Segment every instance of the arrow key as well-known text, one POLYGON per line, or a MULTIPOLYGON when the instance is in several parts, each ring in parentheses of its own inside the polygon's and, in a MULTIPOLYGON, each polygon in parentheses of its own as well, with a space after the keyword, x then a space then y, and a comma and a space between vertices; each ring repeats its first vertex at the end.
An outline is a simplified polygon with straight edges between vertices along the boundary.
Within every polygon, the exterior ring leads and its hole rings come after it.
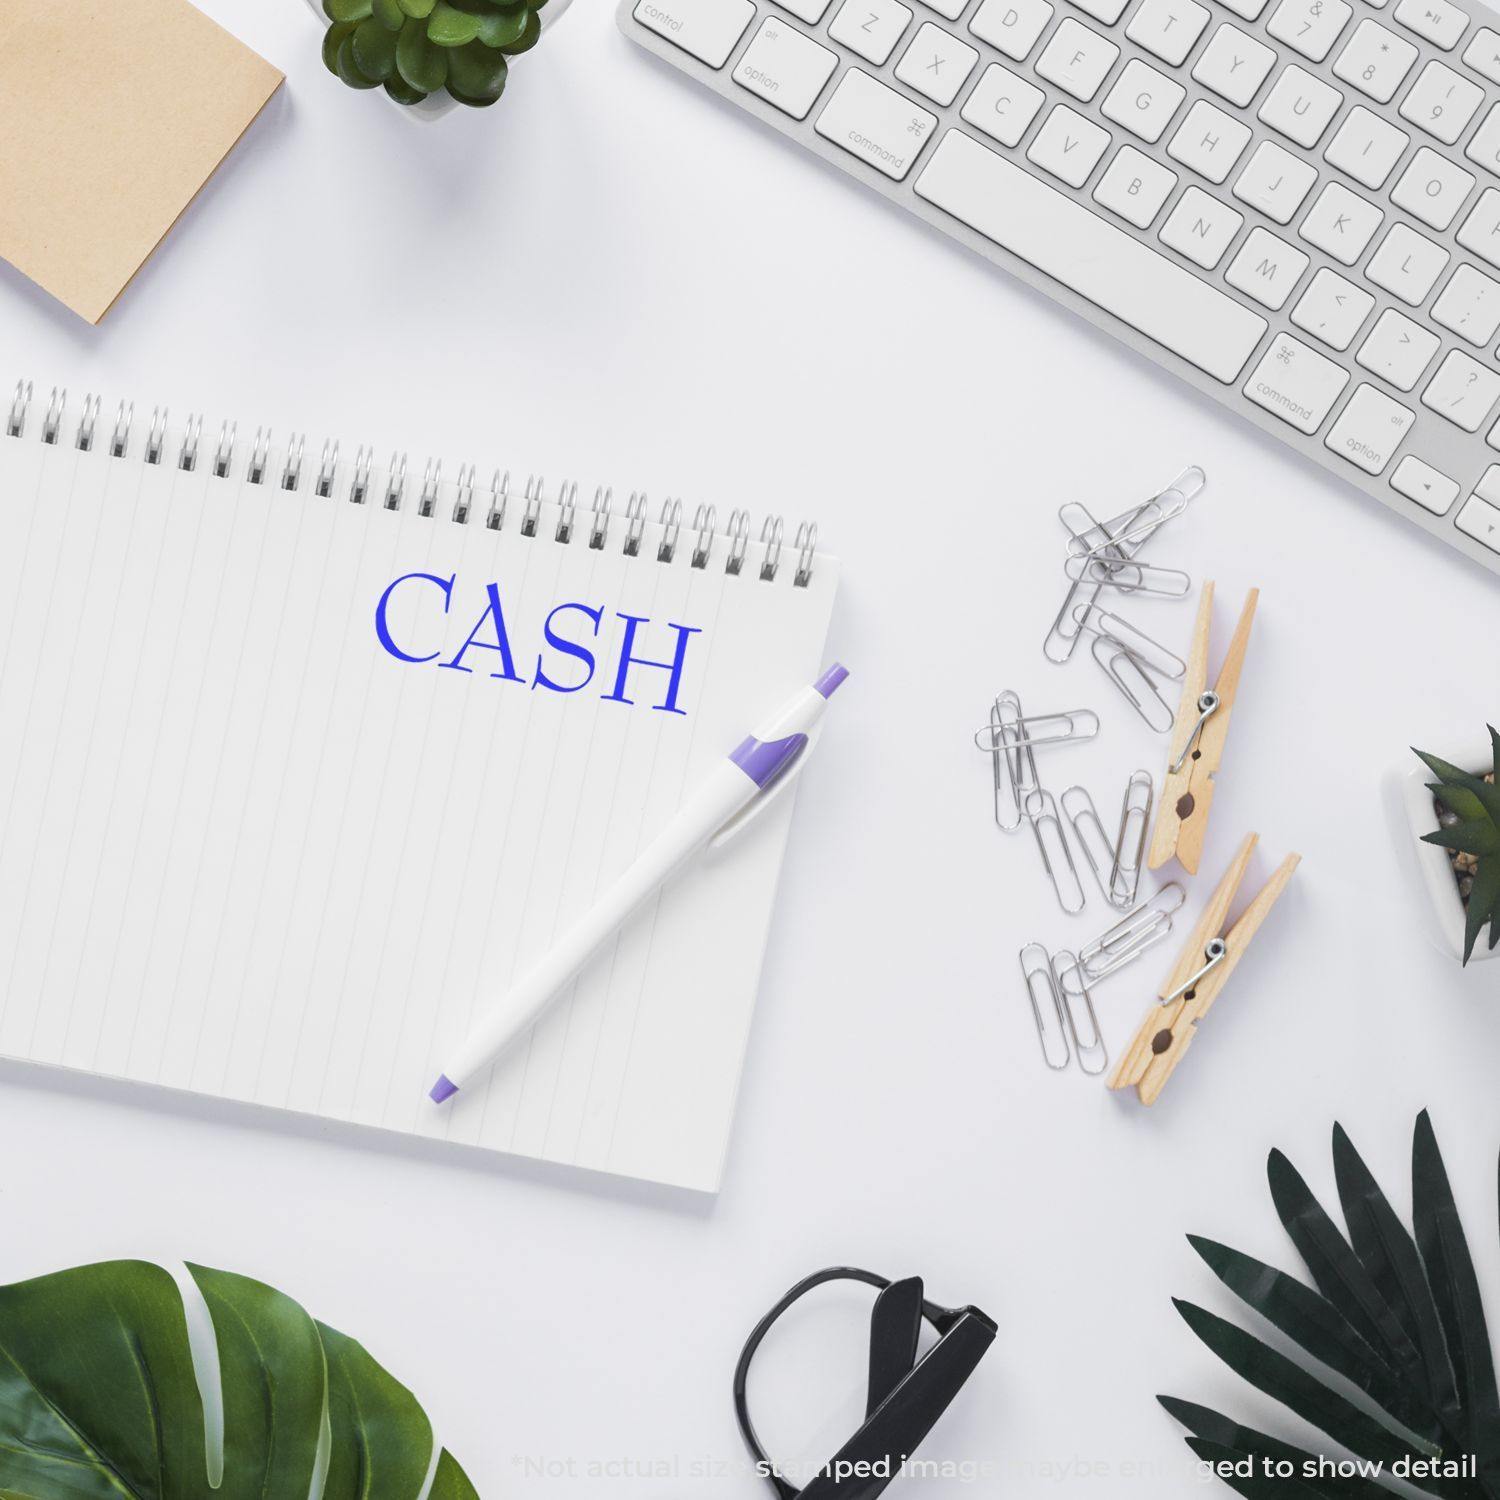
POLYGON ((1456 519, 1457 526, 1463 532, 1496 552, 1500 554, 1500 508, 1490 504, 1476 494, 1470 497, 1456 519))
POLYGON ((1391 485, 1400 494, 1438 515, 1446 514, 1459 494, 1459 485, 1447 476, 1415 456, 1408 455, 1402 459, 1391 477, 1391 485))
POLYGON ((1366 291, 1326 268, 1322 268, 1316 274, 1291 314, 1291 321, 1333 349, 1346 350, 1375 304, 1375 299, 1366 291))

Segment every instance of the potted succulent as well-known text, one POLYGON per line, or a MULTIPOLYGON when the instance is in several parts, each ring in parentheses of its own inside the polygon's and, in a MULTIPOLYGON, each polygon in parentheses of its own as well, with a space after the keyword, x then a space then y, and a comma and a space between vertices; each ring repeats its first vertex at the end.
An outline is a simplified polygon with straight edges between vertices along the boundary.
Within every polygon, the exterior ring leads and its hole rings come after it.
POLYGON ((1415 751, 1427 770, 1413 769, 1402 781, 1402 798, 1407 820, 1419 843, 1412 845, 1445 945, 1464 961, 1495 957, 1500 951, 1500 784, 1500 733, 1490 726, 1488 745, 1476 747, 1456 764, 1430 753, 1415 751))
MULTIPOLYGON (((545 0, 308 0, 327 24, 322 51, 325 66, 351 88, 366 90, 382 88, 388 97, 418 118, 432 119, 459 104, 484 108, 498 101, 506 86, 510 59, 535 46, 543 29, 545 0)), ((566 8, 567 0, 553 0, 545 19, 550 22, 566 8)))

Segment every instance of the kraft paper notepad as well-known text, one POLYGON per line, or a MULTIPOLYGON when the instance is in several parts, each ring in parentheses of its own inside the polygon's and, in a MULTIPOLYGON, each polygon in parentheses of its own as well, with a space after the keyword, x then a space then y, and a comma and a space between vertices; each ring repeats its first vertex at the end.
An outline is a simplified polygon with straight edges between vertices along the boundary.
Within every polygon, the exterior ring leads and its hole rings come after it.
POLYGON ((712 765, 820 670, 838 570, 808 542, 656 503, 475 477, 472 467, 372 466, 366 450, 238 439, 217 425, 182 430, 38 395, 0 433, 0 824, 0 1054, 708 1191, 719 1184, 791 809, 789 793, 717 857, 712 852, 635 916, 492 1073, 440 1108, 426 1091, 472 1016, 626 865, 712 765))
POLYGON ((0 256, 91 323, 98 323, 281 83, 283 75, 184 0, 0 0, 0 256))

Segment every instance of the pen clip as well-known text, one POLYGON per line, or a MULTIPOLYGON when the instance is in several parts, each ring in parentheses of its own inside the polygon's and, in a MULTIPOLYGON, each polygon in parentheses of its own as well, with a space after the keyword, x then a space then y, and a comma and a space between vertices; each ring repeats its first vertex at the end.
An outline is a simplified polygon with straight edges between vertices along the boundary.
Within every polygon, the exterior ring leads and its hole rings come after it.
POLYGON ((809 754, 821 732, 821 725, 801 736, 804 742, 773 779, 764 786, 758 795, 726 821, 709 840, 707 848, 711 850, 721 848, 745 829, 754 820, 787 791, 808 761, 809 754))

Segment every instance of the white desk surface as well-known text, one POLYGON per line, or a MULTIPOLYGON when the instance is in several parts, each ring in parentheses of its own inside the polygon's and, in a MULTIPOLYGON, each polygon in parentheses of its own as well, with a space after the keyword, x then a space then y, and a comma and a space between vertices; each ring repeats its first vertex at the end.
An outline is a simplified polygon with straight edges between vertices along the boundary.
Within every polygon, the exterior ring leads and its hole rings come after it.
MULTIPOLYGON (((421 127, 325 75, 303 0, 209 0, 205 7, 288 73, 287 86, 101 327, 91 329, 0 265, 0 364, 37 382, 190 410, 394 447, 580 480, 815 518, 846 569, 830 650, 854 669, 801 794, 723 1194, 710 1202, 522 1165, 480 1165, 165 1103, 148 1092, 0 1071, 4 1280, 107 1257, 189 1258, 263 1277, 357 1337, 417 1390, 484 1496, 751 1497, 758 1479, 693 1477, 694 1460, 739 1460, 728 1382, 742 1336, 787 1284, 828 1262, 924 1276, 938 1301, 979 1303, 1000 1322, 1000 1340, 923 1454, 994 1465, 995 1479, 912 1482, 910 1494, 1177 1496, 1203 1491, 1155 1391, 1177 1392, 1298 1433, 1201 1349, 1168 1303, 1174 1292, 1231 1310, 1182 1237, 1195 1229, 1294 1267, 1264 1184, 1265 1152, 1278 1143, 1330 1194, 1329 1126, 1342 1119, 1404 1209, 1412 1116, 1430 1104, 1498 1318, 1493 1168, 1500 1135, 1500 962, 1460 969, 1428 944, 1391 832, 1383 782, 1413 743, 1436 748, 1500 715, 1494 648, 1497 584, 1059 311, 633 49, 601 0, 582 0, 525 60, 498 110, 421 127), (968 739, 996 690, 1014 685, 1032 709, 1096 706, 1106 722, 1099 742, 1046 760, 1052 786, 1083 780, 1112 816, 1126 773, 1163 753, 1087 660, 1049 667, 1038 645, 1060 601, 1059 502, 1076 497, 1109 514, 1195 461, 1211 488, 1153 551, 1220 586, 1217 656, 1248 585, 1264 589, 1195 908, 1249 828, 1263 834, 1251 887, 1292 847, 1302 869, 1156 1110, 1042 1068, 1015 961, 1024 941, 1082 942, 1107 923, 1099 898, 1075 921, 1060 916, 1023 835, 1007 840, 989 822, 987 764, 968 739), (678 1473, 623 1478, 618 1466, 675 1463, 678 1473)), ((1100 1014, 1114 1049, 1134 1030, 1159 967, 1149 962, 1100 988, 1100 1014)), ((1154 606, 1150 623, 1185 645, 1193 606, 1154 606)))

